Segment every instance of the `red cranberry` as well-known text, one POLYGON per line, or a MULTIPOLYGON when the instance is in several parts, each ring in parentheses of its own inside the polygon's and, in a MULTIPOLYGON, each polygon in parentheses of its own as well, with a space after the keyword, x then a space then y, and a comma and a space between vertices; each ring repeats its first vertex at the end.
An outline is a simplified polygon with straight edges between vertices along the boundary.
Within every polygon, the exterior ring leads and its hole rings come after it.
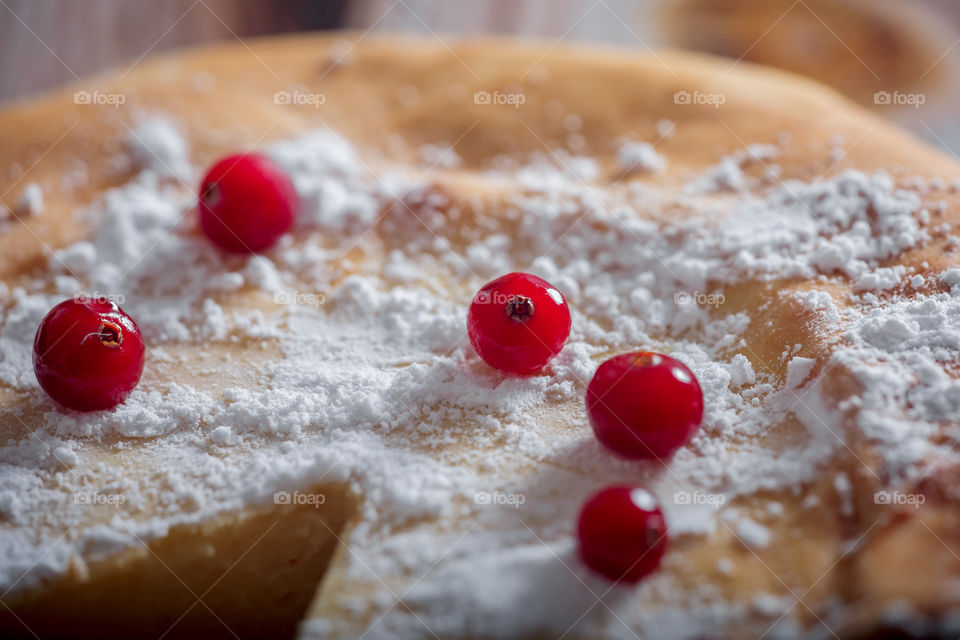
POLYGON ((614 581, 634 583, 656 570, 667 548, 667 527, 657 500, 651 493, 643 488, 622 485, 605 488, 589 499, 582 509, 578 523, 578 534, 581 559, 593 570, 614 581))
POLYGON ((665 458, 688 442, 700 425, 703 412, 703 398, 700 386, 694 375, 683 363, 666 355, 650 352, 635 352, 616 356, 601 364, 587 388, 586 399, 587 414, 598 439, 605 445, 622 456, 629 458, 665 458))
POLYGON ((102 299, 73 299, 58 303, 43 319, 36 334, 33 353, 34 369, 41 387, 55 400, 68 408, 84 411, 107 409, 121 403, 136 386, 143 371, 145 346, 139 329, 134 321, 113 302, 102 299))
POLYGON ((555 287, 539 277, 523 273, 510 273, 487 283, 475 296, 468 310, 468 334, 472 345, 481 358, 491 366, 504 371, 520 374, 531 374, 540 369, 563 348, 571 327, 571 317, 564 297, 555 287))
POLYGON ((202 230, 212 242, 226 251, 238 253, 256 253, 270 248, 293 224, 300 203, 292 181, 283 169, 268 157, 254 153, 227 156, 214 164, 202 181, 199 203, 199 217, 202 230))

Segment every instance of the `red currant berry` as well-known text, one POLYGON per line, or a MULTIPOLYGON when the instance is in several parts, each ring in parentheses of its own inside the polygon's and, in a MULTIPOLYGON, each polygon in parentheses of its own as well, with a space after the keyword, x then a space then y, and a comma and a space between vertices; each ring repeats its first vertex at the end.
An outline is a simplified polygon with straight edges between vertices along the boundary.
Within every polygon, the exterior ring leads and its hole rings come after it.
POLYGON ((582 509, 578 523, 578 536, 581 559, 593 570, 612 580, 633 583, 637 582, 657 568, 667 548, 667 527, 658 502, 650 492, 642 488, 622 485, 605 488, 589 499, 582 509))
POLYGON ((264 155, 249 153, 228 156, 214 164, 202 181, 199 200, 199 217, 202 230, 213 243, 227 251, 237 253, 256 253, 270 248, 293 224, 300 203, 292 181, 281 167, 264 155))
POLYGON ((34 369, 40 386, 55 400, 66 407, 82 411, 108 409, 122 402, 138 383, 143 370, 145 346, 139 329, 135 322, 113 302, 103 299, 72 299, 57 304, 42 320, 35 338, 33 354, 34 369))
POLYGON ((511 273, 489 282, 475 296, 468 310, 468 335, 475 350, 486 363, 497 369, 518 374, 530 374, 540 369, 563 348, 571 327, 571 317, 564 297, 555 287, 539 277, 523 273, 511 273))
POLYGON ((598 439, 605 445, 622 456, 629 458, 665 458, 689 441, 701 423, 703 411, 703 396, 698 382, 689 368, 674 358, 653 352, 635 352, 616 356, 601 364, 587 388, 586 399, 587 414, 598 439))

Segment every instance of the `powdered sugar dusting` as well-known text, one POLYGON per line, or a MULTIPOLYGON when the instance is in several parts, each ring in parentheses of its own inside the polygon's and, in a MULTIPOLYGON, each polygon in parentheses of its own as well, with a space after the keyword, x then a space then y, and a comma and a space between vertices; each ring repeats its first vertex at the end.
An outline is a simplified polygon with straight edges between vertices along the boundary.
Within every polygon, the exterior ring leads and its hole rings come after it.
POLYGON ((650 143, 626 141, 618 148, 618 159, 620 170, 626 173, 636 172, 640 173, 651 172, 655 173, 663 170, 667 164, 666 158, 655 150, 650 143))
MULTIPOLYGON (((0 530, 0 585, 24 588, 62 571, 76 554, 114 550, 163 533, 174 523, 196 521, 322 481, 346 482, 366 497, 351 543, 359 578, 407 573, 437 566, 405 599, 441 635, 467 631, 478 636, 605 628, 601 609, 591 606, 606 587, 579 567, 572 544, 572 524, 581 499, 604 482, 641 482, 660 498, 675 536, 713 532, 725 511, 746 541, 759 548, 770 542, 766 524, 723 509, 724 501, 812 480, 838 442, 817 435, 774 451, 761 437, 788 410, 805 424, 834 418, 815 401, 796 406, 797 394, 816 389, 815 360, 789 352, 785 381, 771 375, 749 346, 754 320, 746 313, 696 301, 742 282, 795 278, 856 281, 858 300, 840 300, 817 288, 798 295, 799 305, 816 315, 824 335, 841 335, 833 357, 865 383, 860 428, 883 444, 890 466, 905 473, 928 453, 924 442, 941 420, 960 411, 960 388, 944 367, 960 355, 960 275, 954 270, 940 275, 951 291, 871 304, 867 298, 916 276, 883 262, 931 239, 920 221, 921 198, 882 175, 849 172, 810 184, 791 182, 755 195, 742 167, 776 157, 777 148, 762 144, 728 156, 678 194, 645 192, 654 201, 681 200, 696 213, 664 222, 643 219, 632 187, 606 192, 593 159, 565 156, 563 169, 537 159, 509 175, 521 187, 497 220, 479 203, 455 202, 397 166, 372 167, 347 140, 326 129, 272 145, 267 151, 290 171, 305 207, 297 232, 270 255, 241 260, 215 253, 189 224, 194 195, 169 178, 170 166, 197 177, 174 127, 153 120, 131 138, 142 172, 80 215, 97 223, 90 239, 58 251, 45 280, 11 291, 0 332, 0 381, 36 399, 42 398, 30 365, 30 343, 42 315, 64 296, 87 290, 115 296, 140 325, 151 348, 147 368, 222 345, 246 345, 234 368, 249 369, 250 383, 229 382, 222 388, 146 378, 126 403, 111 412, 81 415, 49 407, 43 428, 2 450, 0 512, 11 525, 0 530), (704 389, 706 411, 702 431, 664 467, 618 461, 594 442, 580 400, 597 362, 610 354, 643 347, 665 351, 690 365, 704 389), (560 288, 572 306, 573 330, 567 347, 542 375, 507 378, 483 366, 465 342, 465 304, 485 280, 511 270, 532 271, 560 288), (109 525, 88 522, 89 507, 72 500, 77 492, 97 490, 125 496, 109 525), (130 474, 119 464, 93 461, 96 447, 119 442, 118 448, 156 471, 151 477, 130 474), (720 495, 719 506, 669 499, 680 492, 720 495), (442 518, 451 529, 394 528, 419 518, 442 518), (243 291, 262 303, 233 307, 229 298, 243 291), (535 604, 524 599, 533 590, 549 592, 535 604), (60 538, 34 567, 38 549, 60 538), (703 195, 732 190, 737 198, 708 198, 703 195), (59 484, 43 482, 54 471, 59 484)), ((642 628, 661 638, 700 634, 738 611, 672 595, 667 577, 643 585, 661 604, 643 611, 642 628)), ((401 637, 419 624, 399 607, 383 617, 369 637, 401 637)), ((631 169, 667 166, 651 147, 624 151, 631 169)), ((359 610, 391 608, 389 594, 355 603, 359 610)), ((334 633, 329 623, 313 622, 305 633, 334 633)), ((423 159, 437 162, 437 149, 427 149, 423 159)), ((774 609, 761 598, 757 610, 774 609)))

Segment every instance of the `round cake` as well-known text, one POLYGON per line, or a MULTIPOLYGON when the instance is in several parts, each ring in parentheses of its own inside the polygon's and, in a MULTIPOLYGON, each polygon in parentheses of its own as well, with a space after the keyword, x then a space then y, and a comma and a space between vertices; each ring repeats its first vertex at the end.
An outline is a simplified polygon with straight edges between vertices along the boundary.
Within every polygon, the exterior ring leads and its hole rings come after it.
POLYGON ((157 58, 0 111, 0 190, 5 214, 0 231, 0 410, 4 432, 0 494, 0 626, 5 637, 590 638, 855 638, 884 633, 955 634, 960 620, 960 515, 953 480, 960 471, 954 446, 960 425, 960 241, 951 227, 960 217, 960 165, 815 82, 777 70, 677 52, 637 53, 487 38, 449 42, 347 33, 263 40, 204 48, 157 58), (66 299, 115 302, 137 322, 146 347, 142 379, 121 405, 79 413, 59 405, 40 388, 32 363, 35 333, 49 310, 66 299), (593 435, 583 397, 600 363, 635 350, 663 353, 688 367, 702 388, 703 422, 688 443, 660 459, 622 459, 593 435), (547 366, 527 376, 488 367, 468 340, 467 309, 483 284, 511 272, 533 273, 561 291, 571 316, 569 339, 547 366), (223 252, 206 238, 198 220, 198 190, 207 169, 224 156, 254 152, 268 156, 291 178, 299 203, 295 226, 275 246, 254 256, 223 252), (658 568, 635 584, 612 581, 586 567, 578 551, 577 518, 586 499, 610 484, 643 487, 660 502, 670 544, 658 568))

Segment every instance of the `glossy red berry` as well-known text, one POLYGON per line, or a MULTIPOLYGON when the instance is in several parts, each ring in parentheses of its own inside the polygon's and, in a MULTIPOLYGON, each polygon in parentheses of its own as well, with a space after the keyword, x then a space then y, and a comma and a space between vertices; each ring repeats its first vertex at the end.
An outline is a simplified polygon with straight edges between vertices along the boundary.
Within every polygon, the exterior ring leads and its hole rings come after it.
POLYGON ((225 157, 212 166, 202 181, 199 202, 199 217, 202 230, 212 242, 226 251, 238 253, 256 253, 270 248, 293 224, 299 204, 299 199, 291 179, 283 169, 271 159, 261 154, 249 153, 225 157))
POLYGON ((582 509, 578 524, 578 532, 580 555, 587 566, 611 580, 634 583, 656 570, 667 548, 668 541, 666 523, 657 500, 649 491, 638 487, 619 485, 603 489, 588 500, 582 509))
POLYGON ((703 411, 703 396, 698 381, 688 367, 674 358, 654 352, 634 352, 613 357, 601 364, 587 388, 586 399, 587 413, 595 434, 602 443, 620 455, 629 458, 665 458, 689 441, 701 423, 703 411))
POLYGON ((84 298, 67 300, 56 305, 42 320, 35 337, 33 355, 35 373, 42 388, 55 400, 68 408, 84 411, 107 409, 121 403, 136 386, 142 374, 145 348, 140 331, 135 322, 114 303, 105 299, 84 298))
POLYGON ((487 283, 475 296, 468 310, 468 335, 475 350, 487 364, 500 370, 520 374, 531 374, 540 369, 563 348, 571 327, 571 318, 565 298, 555 287, 539 277, 523 273, 510 273, 487 283))

